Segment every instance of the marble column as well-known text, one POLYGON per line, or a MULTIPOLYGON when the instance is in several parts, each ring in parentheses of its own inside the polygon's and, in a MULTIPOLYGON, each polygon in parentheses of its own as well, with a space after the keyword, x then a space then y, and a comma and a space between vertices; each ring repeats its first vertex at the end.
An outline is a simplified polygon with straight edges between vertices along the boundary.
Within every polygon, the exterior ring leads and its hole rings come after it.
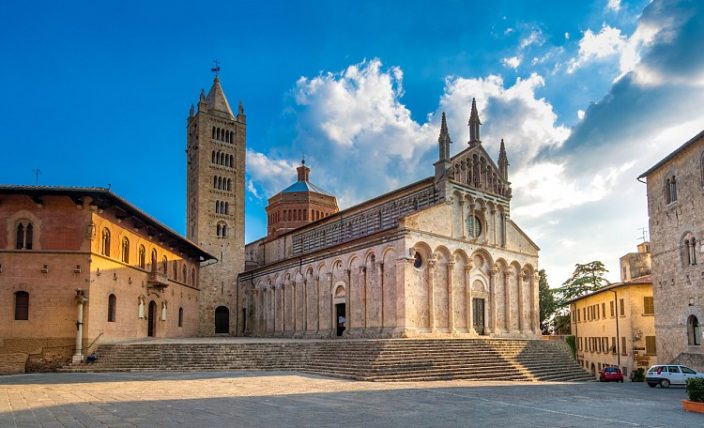
POLYGON ((512 318, 511 313, 511 299, 510 286, 511 278, 516 275, 512 272, 503 272, 504 290, 504 309, 505 313, 504 316, 505 324, 504 329, 507 333, 511 331, 512 318))
POLYGON ((435 319, 434 296, 434 279, 436 259, 431 257, 427 262, 428 266, 427 273, 428 271, 428 307, 429 327, 431 332, 435 332, 435 319))
POLYGON ((380 329, 382 332, 385 326, 384 323, 384 308, 385 310, 384 289, 385 286, 384 281, 384 262, 378 262, 379 281, 380 295, 381 302, 380 303, 380 329))
POLYGON ((499 272, 498 268, 495 267, 489 271, 490 287, 490 297, 491 319, 491 333, 496 335, 497 331, 497 322, 496 293, 496 276, 499 272))
POLYGON ((367 270, 366 266, 360 266, 360 275, 362 282, 360 292, 361 292, 360 299, 360 303, 362 306, 362 329, 366 331, 367 325, 367 307, 368 281, 367 270))
POLYGON ((454 309, 453 276, 455 262, 451 260, 447 264, 447 291, 448 295, 447 299, 448 303, 447 305, 448 315, 448 328, 450 333, 455 333, 454 318, 454 309))
POLYGON ((518 328, 519 332, 523 333, 524 328, 525 324, 524 319, 524 301, 523 297, 525 281, 526 277, 525 273, 521 272, 517 278, 517 299, 518 305, 517 304, 518 319, 518 328))
POLYGON ((464 274, 465 282, 465 302, 466 324, 467 332, 471 334, 477 334, 473 327, 473 313, 472 298, 471 281, 470 273, 473 267, 471 262, 468 262, 465 268, 464 274))

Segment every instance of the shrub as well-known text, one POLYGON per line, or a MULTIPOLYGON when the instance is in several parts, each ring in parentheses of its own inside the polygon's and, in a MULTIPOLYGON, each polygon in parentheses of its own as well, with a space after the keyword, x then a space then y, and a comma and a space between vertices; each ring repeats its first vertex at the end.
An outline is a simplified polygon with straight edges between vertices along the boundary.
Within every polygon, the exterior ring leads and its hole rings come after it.
POLYGON ((576 345, 576 340, 575 336, 571 335, 565 337, 565 340, 571 349, 573 358, 576 359, 576 350, 577 352, 576 345))
POLYGON ((700 402, 704 402, 704 378, 688 378, 686 384, 686 389, 690 401, 700 402))
POLYGON ((645 379, 645 371, 643 368, 639 368, 633 372, 633 376, 632 381, 635 382, 643 382, 645 379))

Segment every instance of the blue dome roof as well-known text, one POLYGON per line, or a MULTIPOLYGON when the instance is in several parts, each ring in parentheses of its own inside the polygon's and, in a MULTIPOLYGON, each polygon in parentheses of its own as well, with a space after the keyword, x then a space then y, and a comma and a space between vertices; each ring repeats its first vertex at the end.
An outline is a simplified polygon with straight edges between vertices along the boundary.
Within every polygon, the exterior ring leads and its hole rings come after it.
POLYGON ((280 193, 289 193, 306 192, 310 192, 317 193, 333 197, 335 196, 317 186, 307 181, 298 181, 293 184, 287 188, 280 193))

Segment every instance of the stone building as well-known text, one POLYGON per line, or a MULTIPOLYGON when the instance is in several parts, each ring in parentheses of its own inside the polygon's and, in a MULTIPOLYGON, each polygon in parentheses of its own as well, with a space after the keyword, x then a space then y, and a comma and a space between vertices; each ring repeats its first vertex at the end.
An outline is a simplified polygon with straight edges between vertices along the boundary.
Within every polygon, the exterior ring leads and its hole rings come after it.
POLYGON ((435 175, 346 209, 314 220, 309 214, 300 227, 280 233, 273 233, 246 246, 247 270, 239 276, 240 292, 239 305, 247 315, 240 327, 250 336, 313 337, 413 337, 456 336, 533 337, 539 333, 538 312, 538 248, 510 218, 511 187, 508 178, 508 158, 502 141, 497 165, 489 156, 480 139, 480 121, 474 101, 469 119, 469 146, 450 158, 450 139, 444 114, 439 141, 439 157, 435 165, 435 175))
POLYGON ((576 338, 578 363, 597 377, 604 367, 613 366, 620 367, 626 378, 638 368, 646 369, 656 361, 656 342, 652 281, 649 248, 649 242, 638 244, 638 252, 627 254, 619 259, 622 267, 621 282, 612 284, 597 291, 570 301, 571 331, 576 338))
POLYGON ((79 361, 96 343, 142 337, 182 337, 197 335, 199 323, 199 285, 200 263, 213 257, 107 189, 17 186, 0 186, 0 329, 0 372, 19 372, 52 368, 72 360, 79 361))
POLYGON ((700 323, 704 316, 704 274, 701 242, 704 237, 704 199, 701 194, 704 183, 704 130, 685 143, 640 176, 639 179, 646 178, 649 216, 649 227, 651 235, 657 345, 659 363, 680 362, 704 371, 704 353, 700 323))
POLYGON ((217 75, 207 95, 202 91, 196 110, 192 105, 187 120, 187 237, 217 258, 219 262, 202 271, 201 275, 200 312, 200 335, 224 334, 235 335, 238 315, 234 305, 238 298, 236 283, 238 274, 244 270, 244 228, 246 129, 246 116, 240 102, 237 115, 233 114, 217 75))

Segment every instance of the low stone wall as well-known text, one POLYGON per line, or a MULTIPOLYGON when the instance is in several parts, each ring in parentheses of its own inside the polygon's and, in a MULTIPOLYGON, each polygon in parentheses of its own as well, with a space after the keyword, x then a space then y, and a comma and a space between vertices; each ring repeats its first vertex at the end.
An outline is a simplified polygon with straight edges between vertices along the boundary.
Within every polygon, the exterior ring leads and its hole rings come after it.
POLYGON ((47 338, 27 339, 11 338, 0 341, 0 374, 5 374, 31 372, 38 372, 51 371, 69 363, 75 350, 75 339, 71 338, 47 338))

